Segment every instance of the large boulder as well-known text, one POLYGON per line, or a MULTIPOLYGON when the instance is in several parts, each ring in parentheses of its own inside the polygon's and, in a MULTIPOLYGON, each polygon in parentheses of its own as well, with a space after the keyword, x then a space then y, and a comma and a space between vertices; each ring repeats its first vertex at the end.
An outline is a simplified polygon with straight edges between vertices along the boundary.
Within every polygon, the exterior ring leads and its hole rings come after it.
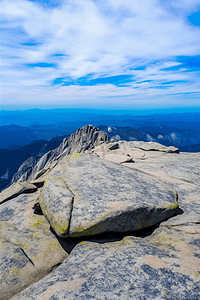
MULTIPOLYGON (((140 142, 132 142, 120 141, 118 149, 111 151, 108 148, 108 144, 105 143, 94 148, 92 151, 105 160, 117 162, 122 162, 127 157, 131 157, 134 161, 134 163, 130 163, 124 162, 123 165, 131 169, 140 171, 155 177, 162 182, 164 182, 172 189, 177 190, 179 197, 179 205, 182 211, 183 215, 179 215, 169 220, 170 222, 174 222, 174 220, 180 220, 182 223, 184 218, 191 222, 197 219, 200 223, 200 183, 199 179, 200 169, 200 153, 170 153, 159 151, 147 151, 134 147, 140 142)), ((145 143, 141 141, 141 145, 142 143, 145 149, 145 143)))
POLYGON ((200 296, 200 242, 200 224, 197 225, 198 231, 195 235, 187 234, 163 227, 156 229, 150 237, 140 238, 129 236, 117 241, 102 240, 96 241, 84 241, 77 245, 72 251, 68 259, 63 262, 57 269, 40 281, 26 289, 19 294, 12 298, 12 300, 30 300, 34 299, 38 300, 51 299, 74 299, 78 300, 87 299, 107 299, 122 300, 126 299, 139 300, 162 300, 174 299, 189 300, 198 300, 200 296))
POLYGON ((45 216, 55 231, 60 236, 78 237, 88 235, 92 235, 104 232, 122 232, 138 230, 154 225, 176 214, 178 209, 177 196, 176 192, 169 188, 161 181, 140 171, 130 169, 126 167, 110 162, 103 160, 92 154, 75 154, 70 156, 66 156, 53 170, 46 181, 40 196, 40 205, 45 216))
POLYGON ((50 272, 56 266, 66 259, 69 253, 76 243, 72 241, 59 239, 50 231, 49 225, 42 213, 38 203, 39 191, 30 195, 26 194, 20 195, 14 199, 8 201, 0 205, 0 241, 1 245, 0 250, 0 275, 1 273, 0 288, 0 300, 7 300, 20 291, 32 283, 37 281, 50 272))

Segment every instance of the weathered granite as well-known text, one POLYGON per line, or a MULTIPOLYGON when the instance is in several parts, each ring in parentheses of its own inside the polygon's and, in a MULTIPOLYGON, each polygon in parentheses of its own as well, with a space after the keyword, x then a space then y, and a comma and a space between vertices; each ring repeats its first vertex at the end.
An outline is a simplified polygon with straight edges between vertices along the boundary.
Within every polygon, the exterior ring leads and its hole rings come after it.
POLYGON ((25 181, 27 180, 31 181, 46 173, 50 170, 53 163, 59 161, 63 156, 75 153, 82 153, 88 150, 92 150, 95 146, 99 145, 108 141, 108 137, 106 133, 98 130, 99 129, 91 125, 87 125, 79 129, 68 138, 65 138, 59 147, 44 154, 38 161, 34 166, 24 172, 19 169, 19 173, 15 174, 11 182, 21 181, 25 181))
POLYGON ((135 170, 139 170, 157 178, 157 179, 165 182, 170 187, 178 192, 179 198, 179 205, 182 210, 183 214, 176 216, 169 220, 169 222, 174 222, 174 220, 179 220, 187 222, 193 222, 193 220, 200 222, 200 183, 199 179, 200 173, 200 153, 168 153, 157 151, 147 151, 133 147, 136 142, 119 141, 119 149, 109 152, 107 143, 94 148, 93 153, 96 153, 100 157, 110 161, 119 162, 127 156, 132 157, 134 164, 130 163, 123 163, 127 167, 135 170))
POLYGON ((15 183, 0 193, 0 204, 5 202, 16 197, 21 194, 34 193, 37 189, 36 185, 26 182, 18 182, 20 183, 15 183))
POLYGON ((0 299, 4 300, 8 299, 32 283, 37 281, 50 272, 54 266, 61 263, 67 256, 76 243, 66 239, 65 240, 59 239, 50 231, 49 225, 42 213, 38 205, 39 191, 29 195, 25 194, 17 197, 0 205, 0 234, 1 238, 0 257, 0 272, 1 276, 0 285, 0 299))
MULTIPOLYGON (((200 233, 196 233, 196 235, 186 234, 165 228, 157 228, 150 237, 145 238, 128 237, 116 242, 95 241, 82 242, 73 249, 68 259, 63 262, 57 269, 43 279, 23 291, 19 294, 12 298, 12 300, 25 300, 34 299, 38 300, 51 299, 72 299, 76 300, 89 299, 109 299, 122 300, 126 299, 139 300, 162 300, 174 299, 181 300, 198 300, 200 296, 200 233)), ((198 223, 198 228, 200 231, 200 226, 198 223)))
MULTIPOLYGON (((136 185, 134 196, 142 195, 142 188, 138 192, 138 187, 146 187, 144 195, 148 201, 161 185, 162 195, 177 189, 180 208, 178 214, 160 223, 152 234, 153 227, 144 231, 131 232, 136 236, 128 236, 121 240, 122 233, 116 233, 114 237, 109 237, 106 233, 102 236, 97 236, 88 241, 83 241, 75 247, 78 241, 74 238, 60 238, 51 231, 48 223, 42 214, 38 202, 39 191, 32 194, 23 194, 0 205, 1 237, 1 277, 0 285, 3 290, 0 299, 8 299, 21 290, 24 290, 12 298, 13 300, 68 299, 90 299, 177 300, 200 300, 200 186, 199 182, 200 168, 200 153, 173 153, 158 151, 148 151, 135 147, 133 142, 118 141, 118 149, 109 150, 110 143, 101 143, 99 146, 84 151, 94 151, 93 155, 89 154, 85 155, 77 154, 63 158, 59 158, 60 162, 51 172, 41 169, 32 183, 39 188, 45 182, 44 188, 46 200, 43 204, 44 213, 49 210, 49 220, 51 224, 58 218, 58 227, 64 229, 64 234, 70 234, 70 229, 78 229, 78 233, 71 232, 72 236, 88 234, 86 226, 96 223, 99 227, 92 227, 92 233, 97 234, 102 224, 110 228, 120 228, 132 222, 132 218, 126 218, 126 222, 121 221, 121 212, 130 213, 126 197, 130 197, 125 190, 132 193, 136 185), (109 206, 98 199, 107 194, 114 198, 109 206), (106 210, 109 214, 104 218, 98 217, 106 210), (125 162, 126 158, 134 160, 134 163, 125 162), (131 174, 128 178, 123 175, 126 169, 126 174, 131 174), (96 203, 101 203, 96 212, 96 203), (123 164, 119 166, 111 161, 123 164), (124 189, 119 190, 121 183, 124 189), (82 222, 85 227, 80 228, 82 222), (61 263, 60 267, 54 268, 61 263), (91 197, 95 194, 96 198, 91 197), (56 209, 59 205, 60 210, 56 209)), ((153 214, 160 210, 145 207, 144 213, 153 214)), ((140 224, 141 228, 152 224, 149 222, 140 224)), ((160 203, 160 195, 156 203, 160 203)), ((92 236, 80 238, 88 239, 92 236)))
POLYGON ((168 146, 168 147, 155 142, 149 141, 151 142, 136 141, 132 141, 131 143, 132 147, 141 149, 147 151, 157 151, 169 153, 179 153, 179 149, 173 146, 168 146))
POLYGON ((26 181, 31 172, 33 168, 37 163, 37 158, 32 156, 31 156, 23 162, 17 171, 13 176, 11 182, 11 184, 19 181, 26 181))
POLYGON ((134 230, 138 230, 155 224, 176 214, 178 206, 176 192, 169 188, 162 182, 153 177, 139 171, 130 169, 114 163, 103 160, 95 155, 89 154, 77 154, 64 157, 49 175, 40 197, 40 204, 45 216, 53 228, 59 236, 69 236, 74 237, 87 235, 91 235, 104 232, 124 232, 134 230))

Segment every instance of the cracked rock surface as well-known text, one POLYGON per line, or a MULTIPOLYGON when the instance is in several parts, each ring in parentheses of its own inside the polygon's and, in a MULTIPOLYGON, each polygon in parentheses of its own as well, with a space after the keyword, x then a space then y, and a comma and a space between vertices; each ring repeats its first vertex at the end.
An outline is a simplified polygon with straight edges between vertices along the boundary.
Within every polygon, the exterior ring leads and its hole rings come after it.
POLYGON ((166 228, 162 229, 157 228, 151 236, 145 239, 130 236, 116 242, 88 241, 84 241, 77 245, 72 251, 69 257, 53 272, 37 283, 26 289, 11 300, 26 300, 33 299, 35 295, 37 300, 46 299, 72 299, 76 300, 89 299, 114 299, 118 300, 131 299, 135 300, 140 299, 145 300, 149 299, 156 300, 165 299, 198 300, 200 295, 199 278, 199 257, 200 253, 199 242, 200 233, 195 236, 187 235, 166 228))
POLYGON ((10 187, 6 189, 0 193, 0 204, 5 202, 16 197, 21 194, 26 194, 35 192, 37 189, 37 188, 34 184, 26 182, 18 182, 20 183, 15 183, 10 187))
POLYGON ((40 198, 40 204, 44 214, 54 230, 60 236, 78 237, 106 232, 123 232, 137 230, 154 225, 176 214, 178 207, 175 191, 171 189, 163 182, 138 170, 132 170, 128 168, 102 159, 92 154, 77 154, 64 157, 49 175, 42 190, 40 198))
POLYGON ((0 285, 0 300, 6 300, 32 283, 39 280, 51 271, 54 266, 62 262, 67 257, 70 250, 74 247, 75 243, 71 241, 59 241, 50 230, 49 225, 45 218, 37 207, 39 196, 39 191, 32 194, 23 194, 11 200, 4 203, 0 206, 0 232, 1 236, 0 259, 0 272, 1 276, 0 285))
POLYGON ((79 129, 68 138, 65 138, 59 147, 44 154, 37 162, 34 166, 27 170, 27 168, 19 168, 18 172, 13 176, 12 182, 20 181, 33 180, 37 179, 44 173, 46 173, 52 169, 52 168, 63 156, 75 153, 82 153, 93 148, 95 146, 107 141, 108 137, 106 133, 98 130, 99 129, 91 125, 87 125, 79 129))

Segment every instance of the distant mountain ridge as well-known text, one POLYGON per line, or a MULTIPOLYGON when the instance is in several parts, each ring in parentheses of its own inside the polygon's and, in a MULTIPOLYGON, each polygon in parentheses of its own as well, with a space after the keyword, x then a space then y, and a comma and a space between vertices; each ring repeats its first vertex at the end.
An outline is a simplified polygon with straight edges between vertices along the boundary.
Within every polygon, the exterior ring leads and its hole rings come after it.
POLYGON ((104 132, 99 131, 99 130, 91 125, 82 127, 84 128, 79 129, 74 133, 70 135, 60 136, 56 138, 50 139, 49 141, 43 140, 36 141, 29 144, 19 149, 11 150, 0 149, 1 162, 0 169, 0 190, 4 189, 9 183, 19 181, 17 180, 25 181, 30 177, 34 177, 42 169, 48 168, 50 164, 57 160, 64 154, 76 152, 82 152, 92 147, 101 141, 104 142, 108 140, 107 134, 104 132))
POLYGON ((4 188, 9 184, 12 179, 12 178, 22 164, 28 159, 29 159, 29 164, 28 168, 32 167, 35 163, 36 164, 38 159, 47 152, 58 147, 65 137, 69 136, 67 135, 63 135, 65 136, 62 136, 50 139, 49 141, 45 140, 34 141, 31 143, 18 149, 11 150, 1 149, 0 150, 0 159, 1 157, 0 166, 0 191, 4 188))
POLYGON ((156 113, 149 115, 138 115, 137 111, 130 110, 122 111, 108 111, 80 109, 53 109, 47 110, 35 109, 30 110, 20 111, 6 111, 2 110, 0 113, 1 118, 0 125, 8 125, 15 124, 21 126, 29 126, 33 124, 53 124, 59 125, 62 121, 68 126, 76 127, 76 129, 80 128, 86 124, 93 124, 95 127, 99 124, 105 124, 113 126, 127 126, 136 127, 149 126, 156 127, 160 126, 165 127, 173 127, 181 129, 196 129, 200 130, 200 113, 170 113, 160 114, 156 113))
MULTIPOLYGON (((148 134, 150 139, 166 145, 173 145, 177 147, 183 147, 191 145, 200 144, 200 122, 180 122, 175 119, 172 123, 170 122, 157 121, 149 118, 146 120, 104 120, 89 122, 90 123, 97 127, 102 126, 99 124, 106 124, 103 130, 107 127, 117 128, 121 133, 121 138, 128 140, 128 134, 131 138, 131 131, 134 130, 136 135, 142 140, 149 141, 145 134, 148 134)), ((17 125, 3 126, 0 127, 0 148, 11 150, 14 149, 19 148, 35 140, 43 139, 47 140, 60 135, 70 134, 85 125, 84 121, 79 122, 61 122, 57 124, 48 124, 44 125, 40 124, 34 124, 27 127, 22 127, 17 125)))
MULTIPOLYGON (((4 126, 0 127, 0 131, 2 138, 0 142, 1 145, 7 146, 7 149, 0 149, 1 162, 0 169, 0 190, 6 187, 12 180, 16 181, 25 173, 29 176, 32 169, 37 164, 38 160, 46 153, 60 146, 64 138, 66 138, 73 129, 73 127, 68 127, 68 123, 60 123, 60 125, 49 125, 35 124, 28 127, 21 127, 17 125, 4 126), (49 136, 55 136, 56 133, 64 132, 67 134, 50 139, 49 136), (30 143, 26 146, 20 147, 20 143, 26 143, 30 143), (28 142, 32 139, 36 139, 36 141, 28 142), (38 136, 42 140, 37 140, 38 136)), ((98 129, 106 133, 109 139, 116 141, 122 140, 129 141, 142 141, 146 142, 151 141, 159 143, 168 146, 174 146, 179 148, 179 151, 194 152, 200 151, 200 130, 196 127, 192 129, 181 129, 173 127, 161 127, 146 126, 135 128, 128 126, 123 126, 101 125, 98 124, 98 129)))
POLYGON ((139 140, 147 142, 152 141, 162 144, 166 146, 173 146, 181 148, 179 149, 185 149, 182 147, 188 147, 189 152, 193 152, 198 149, 195 145, 200 143, 200 130, 180 130, 176 128, 172 128, 158 127, 154 128, 145 126, 146 127, 137 128, 117 126, 111 126, 101 125, 97 127, 101 130, 105 131, 110 139, 114 139, 116 141, 120 140, 133 141, 139 141, 139 140))
POLYGON ((76 130, 76 128, 63 125, 34 125, 27 127, 23 127, 16 125, 10 125, 8 126, 1 126, 0 129, 0 137, 1 135, 0 144, 0 148, 7 149, 14 149, 19 148, 37 140, 48 140, 57 136, 70 134, 76 130))

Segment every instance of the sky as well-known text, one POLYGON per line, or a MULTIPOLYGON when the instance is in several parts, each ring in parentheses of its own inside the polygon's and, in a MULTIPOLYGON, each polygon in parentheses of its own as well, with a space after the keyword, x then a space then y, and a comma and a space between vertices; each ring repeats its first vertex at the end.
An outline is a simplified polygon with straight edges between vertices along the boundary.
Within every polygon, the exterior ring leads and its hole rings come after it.
POLYGON ((129 109, 143 110, 158 109, 188 109, 200 110, 200 0, 53 0, 0 0, 2 13, 1 30, 1 109, 58 108, 68 108, 129 109))

